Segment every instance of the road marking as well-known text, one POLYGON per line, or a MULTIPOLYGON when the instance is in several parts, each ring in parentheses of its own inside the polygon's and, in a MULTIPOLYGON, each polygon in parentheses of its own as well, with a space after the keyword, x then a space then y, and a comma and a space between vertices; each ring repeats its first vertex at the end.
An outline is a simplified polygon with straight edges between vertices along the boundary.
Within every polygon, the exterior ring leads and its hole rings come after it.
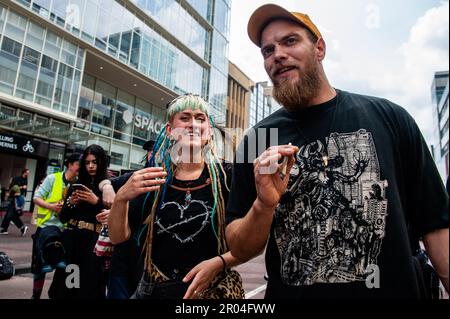
POLYGON ((249 299, 261 292, 265 290, 267 288, 267 284, 265 284, 245 294, 245 299, 249 299))

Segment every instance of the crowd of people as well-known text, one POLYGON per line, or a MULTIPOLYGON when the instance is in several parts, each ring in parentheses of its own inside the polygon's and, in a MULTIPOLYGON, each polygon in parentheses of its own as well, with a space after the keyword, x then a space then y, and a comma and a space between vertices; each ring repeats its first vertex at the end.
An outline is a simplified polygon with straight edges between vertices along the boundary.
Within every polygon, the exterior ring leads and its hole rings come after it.
MULTIPOLYGON (((33 298, 40 299, 46 272, 56 271, 48 294, 50 298, 129 299, 244 298, 241 278, 232 268, 266 251, 267 298, 425 298, 427 293, 420 281, 421 275, 414 262, 418 240, 422 240, 433 266, 447 292, 449 267, 448 196, 426 144, 413 118, 401 107, 385 99, 360 95, 333 88, 328 81, 323 64, 326 54, 326 44, 321 32, 306 14, 288 11, 276 5, 263 5, 254 12, 248 23, 248 36, 261 50, 265 68, 274 85, 274 97, 284 107, 250 129, 238 147, 236 157, 245 161, 226 162, 219 154, 214 121, 208 102, 194 94, 181 95, 167 105, 167 122, 156 139, 145 144, 147 155, 140 170, 109 179, 107 154, 100 145, 89 145, 81 155, 73 154, 65 160, 65 171, 47 176, 33 196, 38 208, 36 219, 37 230, 33 237, 33 298), (257 147, 248 136, 278 129, 278 144, 272 146, 267 135, 265 150, 251 157, 257 147), (77 265, 80 276, 78 287, 68 287, 68 265, 77 265), (370 290, 366 282, 376 268, 382 285, 370 290)), ((5 233, 11 220, 25 234, 26 228, 18 217, 27 174, 25 170, 10 191, 11 207, 2 223, 0 232, 5 233)))

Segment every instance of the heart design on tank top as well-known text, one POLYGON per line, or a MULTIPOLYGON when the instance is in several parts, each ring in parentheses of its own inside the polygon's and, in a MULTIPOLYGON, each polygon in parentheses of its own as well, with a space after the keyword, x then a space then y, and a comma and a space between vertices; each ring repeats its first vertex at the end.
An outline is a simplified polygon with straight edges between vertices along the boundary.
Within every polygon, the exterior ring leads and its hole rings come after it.
POLYGON ((161 211, 170 206, 173 212, 178 212, 177 218, 173 217, 177 220, 170 224, 166 224, 168 220, 163 220, 162 216, 157 216, 154 223, 158 226, 157 233, 159 234, 166 233, 170 234, 175 238, 182 243, 186 243, 191 241, 210 223, 209 219, 212 209, 204 202, 200 200, 192 200, 183 205, 177 202, 165 202, 161 207, 161 211))

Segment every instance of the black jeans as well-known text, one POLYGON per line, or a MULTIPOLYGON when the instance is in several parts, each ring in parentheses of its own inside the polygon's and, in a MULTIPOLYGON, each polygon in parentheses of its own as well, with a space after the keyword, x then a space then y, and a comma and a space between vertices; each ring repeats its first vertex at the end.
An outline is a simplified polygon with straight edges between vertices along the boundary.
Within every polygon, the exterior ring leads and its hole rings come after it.
POLYGON ((2 231, 7 231, 9 227, 11 221, 20 229, 22 229, 24 225, 18 213, 13 207, 9 206, 7 210, 7 212, 2 222, 0 227, 2 231))
POLYGON ((131 299, 182 299, 188 288, 190 284, 182 282, 182 278, 171 280, 166 281, 158 283, 151 282, 145 272, 139 283, 135 293, 131 297, 131 299))

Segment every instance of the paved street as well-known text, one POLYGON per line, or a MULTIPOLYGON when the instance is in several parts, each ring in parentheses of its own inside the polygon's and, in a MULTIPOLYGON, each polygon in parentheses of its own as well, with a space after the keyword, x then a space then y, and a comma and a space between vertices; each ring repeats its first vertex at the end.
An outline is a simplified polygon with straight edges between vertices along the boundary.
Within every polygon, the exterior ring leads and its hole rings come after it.
MULTIPOLYGON (((30 218, 31 214, 25 213, 22 219, 29 228, 25 237, 20 237, 20 231, 12 223, 8 229, 9 235, 0 235, 0 251, 7 253, 14 262, 18 273, 12 279, 0 281, 0 299, 30 299, 32 294, 32 276, 29 272, 31 261, 31 255, 32 243, 31 236, 35 231, 35 226, 30 224, 30 218)), ((264 286, 266 282, 263 277, 265 272, 264 256, 262 255, 236 268, 242 274, 245 292, 250 299, 263 298, 265 293, 264 286)), ((47 299, 47 292, 54 274, 47 275, 42 297, 47 299)), ((4 216, 0 212, 0 217, 4 216)))

